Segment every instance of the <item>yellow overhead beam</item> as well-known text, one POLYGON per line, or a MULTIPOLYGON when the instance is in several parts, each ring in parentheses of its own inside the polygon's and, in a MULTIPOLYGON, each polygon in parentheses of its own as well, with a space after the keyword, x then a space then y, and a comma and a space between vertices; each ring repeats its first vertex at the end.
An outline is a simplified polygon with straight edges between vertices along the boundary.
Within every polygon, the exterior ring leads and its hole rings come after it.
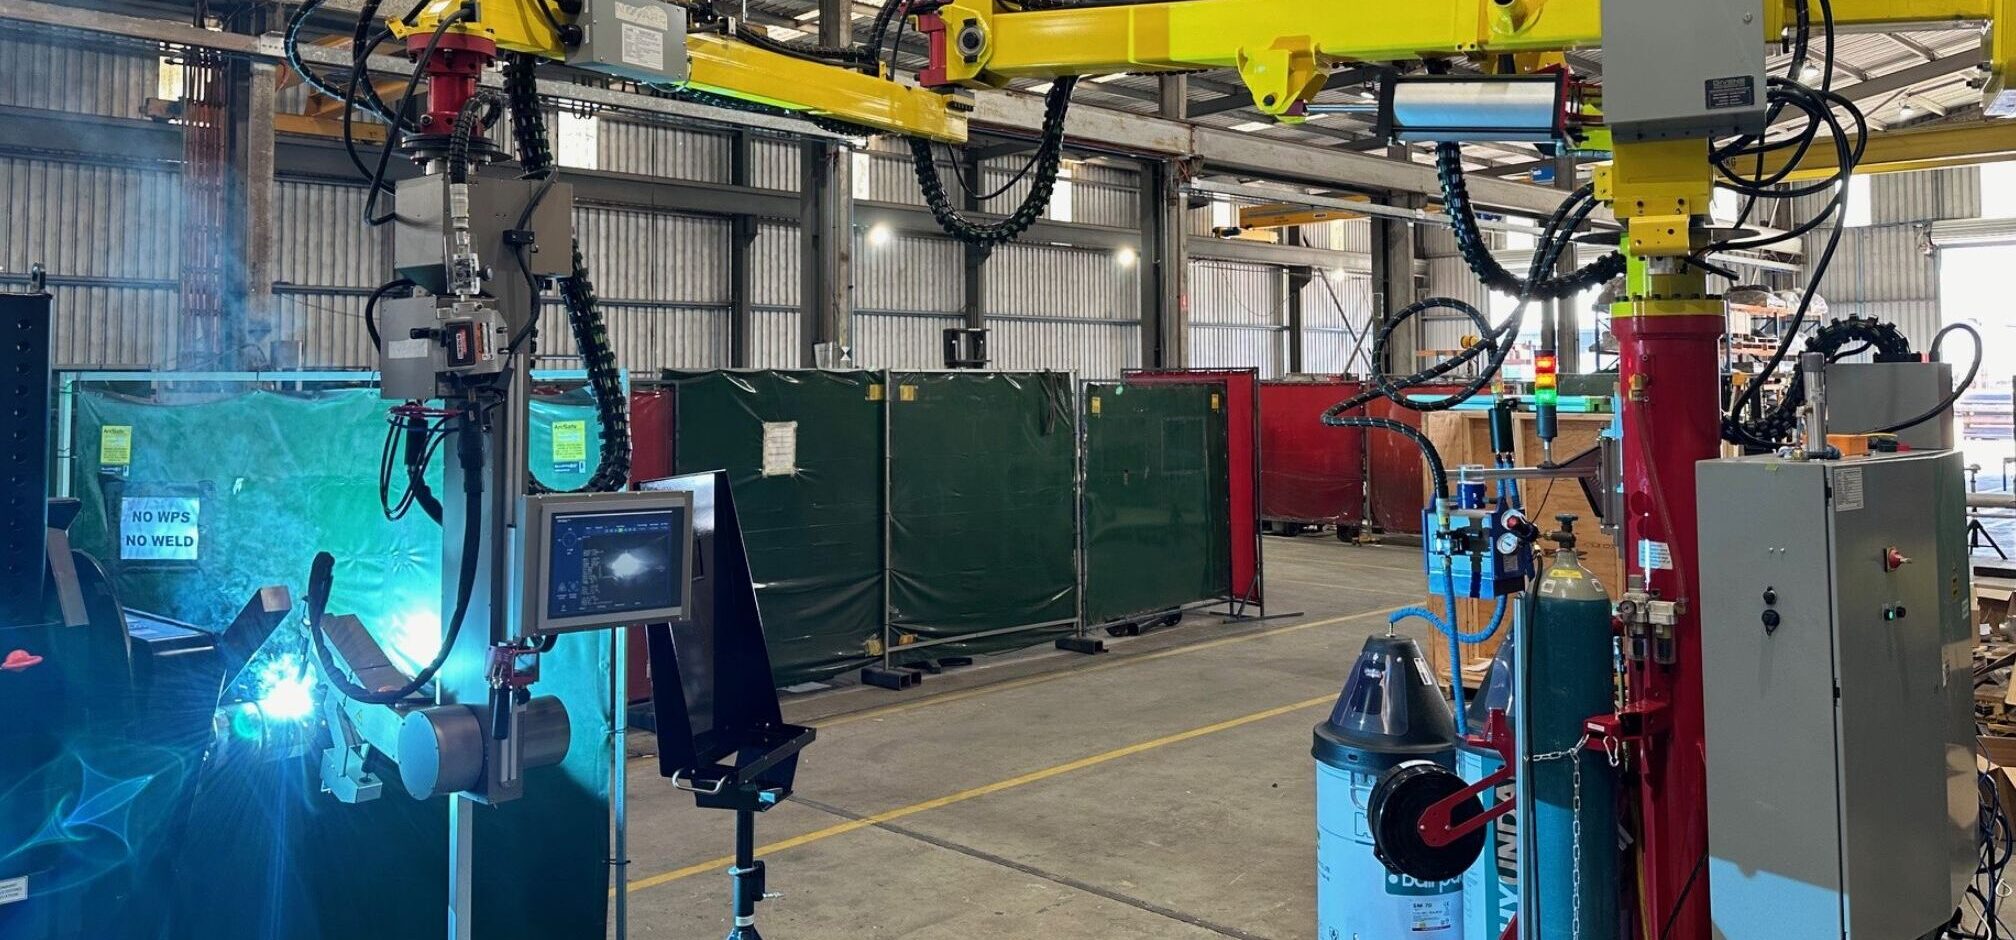
POLYGON ((688 86, 714 93, 870 127, 883 132, 905 134, 961 145, 967 140, 969 103, 964 98, 886 80, 872 75, 764 50, 717 34, 697 33, 687 35, 690 70, 688 86))
MULTIPOLYGON (((1238 216, 1240 229, 1274 228, 1318 224, 1330 221, 1366 218, 1363 214, 1335 208, 1326 208, 1287 203, 1272 203, 1239 208, 1238 216)), ((1339 198, 1355 202, 1370 202, 1369 197, 1361 195, 1346 195, 1339 198)))
MULTIPOLYGON (((1876 133, 1871 135, 1856 172, 1864 174, 1895 172, 2016 160, 2016 122, 1980 122, 1876 133)), ((1824 140, 1812 148, 1787 180, 1800 182, 1824 179, 1834 174, 1838 167, 1833 146, 1824 140)), ((1767 164, 1767 172, 1776 173, 1790 153, 1782 152, 1767 164)))

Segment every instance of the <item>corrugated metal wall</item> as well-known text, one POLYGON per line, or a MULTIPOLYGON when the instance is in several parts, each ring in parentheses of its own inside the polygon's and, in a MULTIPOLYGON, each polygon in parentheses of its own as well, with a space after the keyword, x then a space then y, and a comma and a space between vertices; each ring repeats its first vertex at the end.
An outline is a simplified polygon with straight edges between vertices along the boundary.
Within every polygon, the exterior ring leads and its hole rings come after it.
POLYGON ((138 117, 143 103, 158 92, 159 54, 135 49, 122 49, 95 42, 56 46, 10 29, 0 31, 0 105, 129 118, 138 117))
POLYGON ((39 262, 52 277, 59 315, 55 330, 56 362, 64 366, 154 367, 174 364, 178 329, 181 220, 179 174, 169 170, 44 159, 0 157, 0 258, 0 275, 23 277, 39 262))
POLYGON ((1372 371, 1371 348, 1373 337, 1368 335, 1375 319, 1374 294, 1371 280, 1364 277, 1315 277, 1303 288, 1303 371, 1310 373, 1354 373, 1362 375, 1372 371))
MULTIPOLYGON (((1818 289, 1832 319, 1857 315, 1895 322, 1916 347, 1924 348, 1941 326, 1937 254, 1930 248, 1929 223, 1935 220, 1978 217, 1980 209, 1980 174, 1977 168, 1967 167, 1880 175, 1869 177, 1870 225, 1845 230, 1834 258, 1818 289)), ((1808 265, 1819 258, 1828 237, 1825 227, 1804 238, 1808 265)), ((1789 218, 1796 221, 1818 211, 1825 195, 1800 199, 1789 218)))
POLYGON ((1263 378, 1278 377, 1286 367, 1286 274, 1280 267, 1215 261, 1193 261, 1190 265, 1191 313, 1189 364, 1199 367, 1258 367, 1263 378))

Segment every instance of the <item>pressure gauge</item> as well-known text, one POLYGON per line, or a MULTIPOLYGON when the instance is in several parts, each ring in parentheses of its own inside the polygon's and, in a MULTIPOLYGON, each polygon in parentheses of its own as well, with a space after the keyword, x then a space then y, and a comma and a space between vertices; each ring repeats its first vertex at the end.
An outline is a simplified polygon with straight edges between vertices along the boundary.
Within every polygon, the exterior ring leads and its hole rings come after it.
POLYGON ((1501 554, 1513 554, 1517 552, 1520 544, 1519 538, 1515 533, 1507 532, 1500 535, 1496 543, 1497 551, 1501 554))

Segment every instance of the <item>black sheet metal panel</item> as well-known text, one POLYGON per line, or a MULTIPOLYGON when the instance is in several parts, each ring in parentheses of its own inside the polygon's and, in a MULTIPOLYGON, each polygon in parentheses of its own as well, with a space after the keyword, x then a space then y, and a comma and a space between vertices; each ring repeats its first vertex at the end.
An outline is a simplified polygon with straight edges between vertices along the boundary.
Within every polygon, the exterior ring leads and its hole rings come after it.
POLYGON ((1228 595, 1231 576, 1226 398, 1220 385, 1133 385, 1090 382, 1082 394, 1085 459, 1084 530, 1086 557, 1086 618, 1093 626, 1178 609, 1188 604, 1228 595))
POLYGON ((8 339, 0 373, 0 386, 10 404, 0 428, 0 493, 0 578, 10 587, 0 594, 0 627, 39 623, 44 619, 43 594, 49 455, 51 296, 45 293, 0 293, 0 327, 8 339))
POLYGON ((780 686, 826 678, 865 664, 879 654, 883 619, 884 413, 882 374, 870 371, 752 371, 665 372, 664 378, 676 396, 673 459, 678 474, 726 470, 734 489, 776 683, 780 686))
MULTIPOLYGON (((934 640, 1054 622, 1074 622, 1077 617, 1073 379, 1066 373, 970 372, 893 373, 890 440, 890 623, 899 645, 907 638, 934 640)), ((1045 634, 1034 631, 945 646, 945 652, 968 653, 1010 649, 1040 641, 1045 634)))

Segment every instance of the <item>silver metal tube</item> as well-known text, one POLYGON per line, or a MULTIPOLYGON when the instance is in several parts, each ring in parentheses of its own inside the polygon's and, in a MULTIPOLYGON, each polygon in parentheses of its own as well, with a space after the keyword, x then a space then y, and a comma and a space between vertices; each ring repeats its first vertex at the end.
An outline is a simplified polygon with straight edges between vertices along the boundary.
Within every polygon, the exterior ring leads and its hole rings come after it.
POLYGON ((1805 456, 1810 459, 1826 459, 1829 451, 1826 428, 1827 395, 1826 390, 1826 356, 1818 352, 1807 352, 1800 355, 1800 366, 1806 390, 1806 418, 1802 430, 1805 456))
POLYGON ((65 373, 61 379, 59 392, 54 491, 55 496, 65 498, 72 496, 72 480, 75 458, 75 411, 76 379, 73 374, 65 373))
POLYGON ((1457 482, 1468 482, 1502 480, 1569 479, 1590 475, 1590 469, 1559 467, 1534 467, 1502 468, 1474 466, 1456 468, 1457 482))

